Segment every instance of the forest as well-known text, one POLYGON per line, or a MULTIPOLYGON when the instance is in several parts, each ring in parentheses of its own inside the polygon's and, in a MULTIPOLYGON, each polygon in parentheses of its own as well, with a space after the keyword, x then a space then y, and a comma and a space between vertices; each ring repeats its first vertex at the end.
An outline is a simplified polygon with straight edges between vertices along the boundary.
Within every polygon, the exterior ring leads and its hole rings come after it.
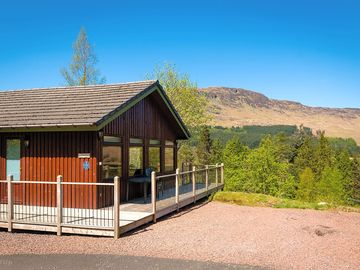
POLYGON ((354 205, 360 203, 360 163, 359 148, 352 139, 327 138, 324 132, 320 131, 313 135, 310 129, 302 127, 282 126, 264 127, 225 128, 202 126, 190 144, 185 146, 180 150, 181 162, 194 162, 200 164, 204 164, 224 162, 226 167, 225 172, 225 190, 264 194, 282 198, 296 199, 307 202, 323 202, 335 205, 354 205), (225 134, 233 134, 230 139, 226 138, 225 134), (248 134, 244 135, 245 130, 251 130, 248 134), (184 153, 184 149, 189 148, 184 153))

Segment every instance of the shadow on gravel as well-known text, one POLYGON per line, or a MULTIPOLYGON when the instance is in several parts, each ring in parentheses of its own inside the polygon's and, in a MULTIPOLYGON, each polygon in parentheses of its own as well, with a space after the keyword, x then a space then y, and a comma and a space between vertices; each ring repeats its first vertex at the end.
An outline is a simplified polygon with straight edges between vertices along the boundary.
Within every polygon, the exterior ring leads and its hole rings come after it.
POLYGON ((254 270, 267 269, 264 268, 241 265, 220 264, 216 263, 166 259, 145 257, 123 256, 107 255, 11 255, 7 256, 0 256, 0 269, 8 270, 29 269, 55 270, 62 269, 70 270, 75 269, 82 269, 86 270, 97 269, 120 269, 135 270, 140 269, 147 270, 185 270, 183 269, 196 270, 204 269, 209 270, 228 270, 232 269, 247 270, 254 270))

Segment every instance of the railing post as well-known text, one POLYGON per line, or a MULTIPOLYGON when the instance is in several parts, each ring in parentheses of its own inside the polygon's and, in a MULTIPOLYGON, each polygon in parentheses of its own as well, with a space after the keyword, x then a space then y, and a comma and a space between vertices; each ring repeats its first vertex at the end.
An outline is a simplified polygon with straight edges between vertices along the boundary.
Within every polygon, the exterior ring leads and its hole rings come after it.
POLYGON ((7 178, 7 184, 8 202, 8 206, 7 204, 8 210, 7 208, 8 214, 8 218, 7 216, 8 222, 8 231, 11 232, 12 232, 12 228, 13 212, 13 196, 12 187, 13 175, 9 175, 7 178))
POLYGON ((205 182, 207 195, 208 195, 209 185, 209 167, 207 164, 205 167, 205 182))
POLYGON ((224 163, 221 163, 221 184, 224 184, 224 163))
POLYGON ((218 174, 219 166, 217 162, 216 164, 215 171, 215 175, 216 187, 217 187, 219 182, 218 179, 218 174))
POLYGON ((196 183, 195 174, 196 168, 197 167, 193 166, 192 171, 192 183, 193 195, 194 203, 196 203, 196 183))
POLYGON ((120 178, 117 176, 115 176, 114 179, 114 239, 118 239, 120 236, 120 178))
POLYGON ((58 175, 57 178, 57 185, 56 183, 57 189, 57 235, 60 236, 62 235, 62 231, 61 227, 62 219, 62 183, 63 177, 60 175, 58 175))
POLYGON ((155 224, 156 220, 156 192, 157 194, 156 185, 156 172, 154 171, 152 171, 151 176, 151 195, 152 207, 153 221, 155 224))
POLYGON ((179 211, 179 176, 180 176, 179 172, 180 172, 178 168, 176 169, 175 182, 175 200, 177 207, 177 211, 179 211))

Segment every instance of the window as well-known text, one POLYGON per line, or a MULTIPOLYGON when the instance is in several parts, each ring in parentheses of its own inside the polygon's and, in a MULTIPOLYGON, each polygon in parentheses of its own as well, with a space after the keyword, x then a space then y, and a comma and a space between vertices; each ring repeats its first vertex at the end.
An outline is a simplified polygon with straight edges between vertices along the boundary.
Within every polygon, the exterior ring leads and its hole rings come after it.
POLYGON ((161 151, 159 150, 161 149, 160 147, 156 147, 152 146, 153 147, 149 147, 149 167, 153 169, 154 171, 159 172, 160 172, 161 165, 160 162, 161 159, 160 158, 161 151))
POLYGON ((174 142, 172 141, 166 140, 165 143, 166 146, 174 146, 174 142))
POLYGON ((165 172, 174 171, 174 148, 166 147, 165 150, 165 172))
POLYGON ((136 176, 143 175, 143 147, 141 146, 130 146, 129 151, 129 176, 136 176))
POLYGON ((103 160, 102 173, 103 179, 112 179, 116 176, 122 177, 122 157, 121 159, 122 153, 121 142, 121 138, 117 137, 104 136, 103 153, 103 160))

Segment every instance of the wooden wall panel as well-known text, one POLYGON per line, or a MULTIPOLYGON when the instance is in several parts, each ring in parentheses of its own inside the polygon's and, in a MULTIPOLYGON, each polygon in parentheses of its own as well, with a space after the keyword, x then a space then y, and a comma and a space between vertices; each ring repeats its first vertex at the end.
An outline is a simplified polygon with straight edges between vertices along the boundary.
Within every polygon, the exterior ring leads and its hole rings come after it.
MULTIPOLYGON (((169 113, 167 108, 158 93, 153 93, 138 103, 122 115, 111 122, 104 128, 104 135, 113 135, 123 137, 123 144, 122 148, 123 154, 123 173, 121 181, 121 200, 124 201, 126 197, 128 172, 128 165, 129 139, 132 137, 143 138, 146 146, 149 139, 159 139, 164 143, 165 140, 175 141, 177 137, 178 128, 176 123, 169 113)), ((130 199, 143 196, 143 190, 140 184, 130 184, 129 195, 130 199)), ((147 167, 147 153, 144 153, 144 167, 147 167)), ((162 160, 165 158, 162 152, 162 160)))
MULTIPOLYGON (((57 175, 62 175, 64 182, 97 182, 97 143, 96 141, 98 137, 96 132, 37 132, 35 133, 0 133, 0 147, 1 151, 0 160, 0 174, 2 179, 6 179, 6 151, 5 146, 7 138, 18 138, 22 139, 21 150, 21 173, 20 180, 37 181, 56 181, 57 175), (79 159, 78 153, 90 153, 90 159, 79 159), (89 162, 90 166, 89 170, 84 170, 83 163, 86 160, 89 162), (29 146, 25 147, 23 140, 29 140, 29 146)), ((14 198, 16 203, 21 203, 29 205, 38 205, 55 206, 56 202, 56 185, 34 184, 14 184, 14 198)), ((96 206, 96 187, 64 185, 63 189, 64 193, 64 207, 71 207, 91 208, 96 206)))

